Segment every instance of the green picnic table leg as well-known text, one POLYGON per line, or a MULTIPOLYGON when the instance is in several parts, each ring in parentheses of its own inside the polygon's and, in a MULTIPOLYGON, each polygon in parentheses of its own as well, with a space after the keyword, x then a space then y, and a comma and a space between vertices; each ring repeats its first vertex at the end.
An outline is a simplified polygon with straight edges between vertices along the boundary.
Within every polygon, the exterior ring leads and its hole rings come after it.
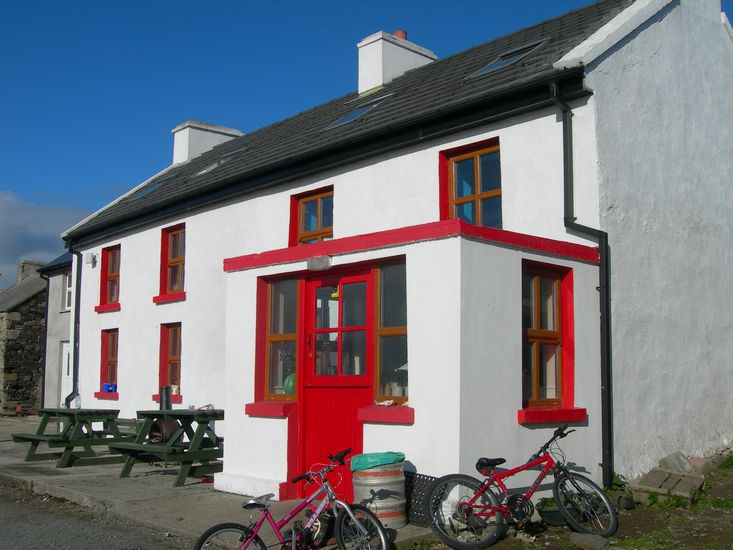
MULTIPOLYGON (((26 454, 25 461, 32 461, 41 460, 43 456, 43 458, 47 458, 47 455, 39 455, 39 457, 36 456, 38 448, 40 441, 32 441, 28 450, 26 454)), ((46 413, 41 416, 41 420, 36 432, 36 435, 45 435, 45 431, 49 421, 49 417, 46 413)))

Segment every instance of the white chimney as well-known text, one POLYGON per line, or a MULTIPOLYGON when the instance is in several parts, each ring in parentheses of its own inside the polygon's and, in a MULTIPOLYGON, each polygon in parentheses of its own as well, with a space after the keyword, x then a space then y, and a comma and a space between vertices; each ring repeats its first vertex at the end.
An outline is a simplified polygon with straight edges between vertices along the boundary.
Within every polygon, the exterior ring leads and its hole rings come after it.
POLYGON ((424 65, 436 60, 437 56, 433 52, 408 41, 406 32, 399 30, 393 35, 381 31, 365 38, 357 44, 359 55, 358 93, 361 94, 372 89, 386 84, 407 71, 424 65))
POLYGON ((240 131, 216 125, 193 121, 186 121, 175 127, 172 131, 174 135, 173 165, 186 162, 196 157, 218 145, 239 136, 244 135, 240 131))

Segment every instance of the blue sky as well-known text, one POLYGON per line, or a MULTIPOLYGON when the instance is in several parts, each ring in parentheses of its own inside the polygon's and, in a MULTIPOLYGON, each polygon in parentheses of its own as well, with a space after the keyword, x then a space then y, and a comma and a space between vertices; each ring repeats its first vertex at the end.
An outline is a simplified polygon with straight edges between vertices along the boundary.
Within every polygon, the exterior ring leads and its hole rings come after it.
MULTIPOLYGON (((409 39, 443 57, 591 2, 586 0, 467 0, 455 5, 424 0, 316 1, 176 0, 3 0, 0 4, 0 274, 0 289, 13 283, 14 266, 20 258, 48 260, 63 252, 59 233, 169 164, 172 156, 172 128, 184 120, 198 120, 251 131, 353 90, 357 84, 357 41, 379 30, 407 29, 409 39)), ((723 0, 728 14, 733 0, 723 0)))

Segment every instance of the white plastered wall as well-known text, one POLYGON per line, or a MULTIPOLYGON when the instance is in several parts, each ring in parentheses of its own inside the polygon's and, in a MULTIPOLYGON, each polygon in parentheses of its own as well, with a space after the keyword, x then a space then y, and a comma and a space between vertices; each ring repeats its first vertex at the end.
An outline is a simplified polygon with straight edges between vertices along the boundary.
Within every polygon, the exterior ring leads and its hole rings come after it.
POLYGON ((49 275, 46 337, 44 381, 44 407, 58 407, 66 396, 61 395, 62 342, 67 342, 71 340, 70 326, 71 310, 63 308, 62 301, 67 289, 63 286, 65 278, 63 273, 49 275))
POLYGON ((588 68, 587 82, 595 94, 601 187, 600 203, 601 228, 609 233, 612 258, 612 293, 615 468, 627 477, 641 475, 669 453, 680 450, 689 455, 702 455, 731 444, 733 439, 730 359, 733 355, 733 298, 729 289, 733 286, 733 228, 730 215, 733 204, 733 150, 730 143, 733 112, 733 45, 721 22, 719 0, 682 0, 672 2, 588 68))

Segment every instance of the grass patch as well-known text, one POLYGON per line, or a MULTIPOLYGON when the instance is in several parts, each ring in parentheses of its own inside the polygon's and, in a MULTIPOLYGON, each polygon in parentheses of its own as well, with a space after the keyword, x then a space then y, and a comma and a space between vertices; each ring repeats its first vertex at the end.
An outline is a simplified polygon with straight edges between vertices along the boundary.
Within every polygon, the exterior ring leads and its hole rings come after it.
POLYGON ((729 498, 716 498, 711 500, 710 505, 714 508, 720 510, 729 511, 733 511, 733 499, 729 498))
POLYGON ((729 454, 724 460, 720 462, 719 467, 720 468, 725 469, 729 469, 733 468, 733 453, 729 453, 729 454))
POLYGON ((651 533, 646 533, 640 537, 624 539, 621 540, 621 546, 626 549, 645 550, 668 550, 676 547, 675 543, 668 534, 657 532, 653 532, 651 533))

